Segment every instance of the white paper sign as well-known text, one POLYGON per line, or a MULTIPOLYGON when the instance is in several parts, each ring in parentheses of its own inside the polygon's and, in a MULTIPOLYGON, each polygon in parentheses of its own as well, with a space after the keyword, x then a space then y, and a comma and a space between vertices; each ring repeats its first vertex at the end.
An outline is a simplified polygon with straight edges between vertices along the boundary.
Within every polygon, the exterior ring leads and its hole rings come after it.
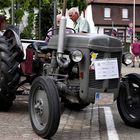
POLYGON ((97 80, 110 79, 119 78, 118 65, 117 58, 112 58, 114 59, 97 59, 94 61, 95 71, 95 79, 97 80))

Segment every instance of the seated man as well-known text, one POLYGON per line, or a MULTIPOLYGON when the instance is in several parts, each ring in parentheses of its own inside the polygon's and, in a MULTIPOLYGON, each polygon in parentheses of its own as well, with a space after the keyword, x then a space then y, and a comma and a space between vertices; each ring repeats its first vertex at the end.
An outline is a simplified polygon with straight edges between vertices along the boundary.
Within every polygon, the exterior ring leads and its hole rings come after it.
MULTIPOLYGON (((52 27, 47 31, 47 35, 45 39, 45 40, 47 44, 49 40, 54 34, 58 34, 59 30, 59 27, 62 15, 60 14, 59 13, 56 17, 56 23, 57 25, 55 30, 54 27, 52 27)), ((68 33, 75 33, 74 29, 66 27, 66 33, 65 31, 66 35, 68 33)))
POLYGON ((88 22, 84 17, 83 19, 80 15, 80 13, 78 9, 79 8, 74 7, 70 9, 69 9, 68 13, 70 18, 74 23, 74 29, 76 32, 77 33, 89 33, 90 31, 90 27, 88 22))

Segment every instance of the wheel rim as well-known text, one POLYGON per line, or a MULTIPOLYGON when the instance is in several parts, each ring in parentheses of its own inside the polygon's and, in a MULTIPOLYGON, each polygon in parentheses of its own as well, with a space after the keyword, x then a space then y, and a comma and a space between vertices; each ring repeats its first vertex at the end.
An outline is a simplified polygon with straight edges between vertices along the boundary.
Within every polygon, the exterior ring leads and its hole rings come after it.
POLYGON ((31 107, 32 117, 33 122, 35 126, 38 130, 43 130, 46 126, 47 124, 48 126, 49 114, 49 107, 47 95, 44 89, 40 86, 41 87, 36 88, 36 90, 35 90, 33 99, 31 107))
POLYGON ((139 91, 140 93, 140 87, 137 83, 137 81, 132 81, 134 80, 130 81, 129 80, 130 94, 130 99, 126 94, 128 93, 124 92, 127 93, 123 96, 125 96, 123 101, 122 101, 124 108, 124 110, 131 118, 136 119, 140 118, 140 112, 139 114, 140 110, 140 96, 139 91))

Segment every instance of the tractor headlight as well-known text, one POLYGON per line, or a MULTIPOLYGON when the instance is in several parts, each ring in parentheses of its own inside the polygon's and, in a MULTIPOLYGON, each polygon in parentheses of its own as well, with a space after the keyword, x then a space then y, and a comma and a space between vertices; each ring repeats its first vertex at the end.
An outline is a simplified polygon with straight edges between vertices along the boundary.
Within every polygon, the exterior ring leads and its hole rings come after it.
POLYGON ((128 52, 127 52, 123 54, 122 57, 122 63, 126 65, 126 66, 131 64, 132 62, 132 58, 133 60, 132 55, 132 54, 128 52))
POLYGON ((71 57, 74 62, 80 62, 82 60, 83 56, 82 52, 79 50, 75 50, 71 52, 71 57))

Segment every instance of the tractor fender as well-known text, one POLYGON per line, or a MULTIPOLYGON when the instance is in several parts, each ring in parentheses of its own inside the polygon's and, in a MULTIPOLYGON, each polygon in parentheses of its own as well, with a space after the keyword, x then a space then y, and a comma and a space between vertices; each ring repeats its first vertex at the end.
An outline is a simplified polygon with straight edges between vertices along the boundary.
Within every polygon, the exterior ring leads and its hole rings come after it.
POLYGON ((22 44, 20 39, 18 35, 15 31, 11 29, 7 29, 4 33, 3 36, 4 36, 6 41, 8 42, 9 46, 13 47, 8 49, 11 51, 12 49, 16 50, 17 54, 18 52, 17 59, 18 61, 22 61, 24 56, 24 52, 22 44))

